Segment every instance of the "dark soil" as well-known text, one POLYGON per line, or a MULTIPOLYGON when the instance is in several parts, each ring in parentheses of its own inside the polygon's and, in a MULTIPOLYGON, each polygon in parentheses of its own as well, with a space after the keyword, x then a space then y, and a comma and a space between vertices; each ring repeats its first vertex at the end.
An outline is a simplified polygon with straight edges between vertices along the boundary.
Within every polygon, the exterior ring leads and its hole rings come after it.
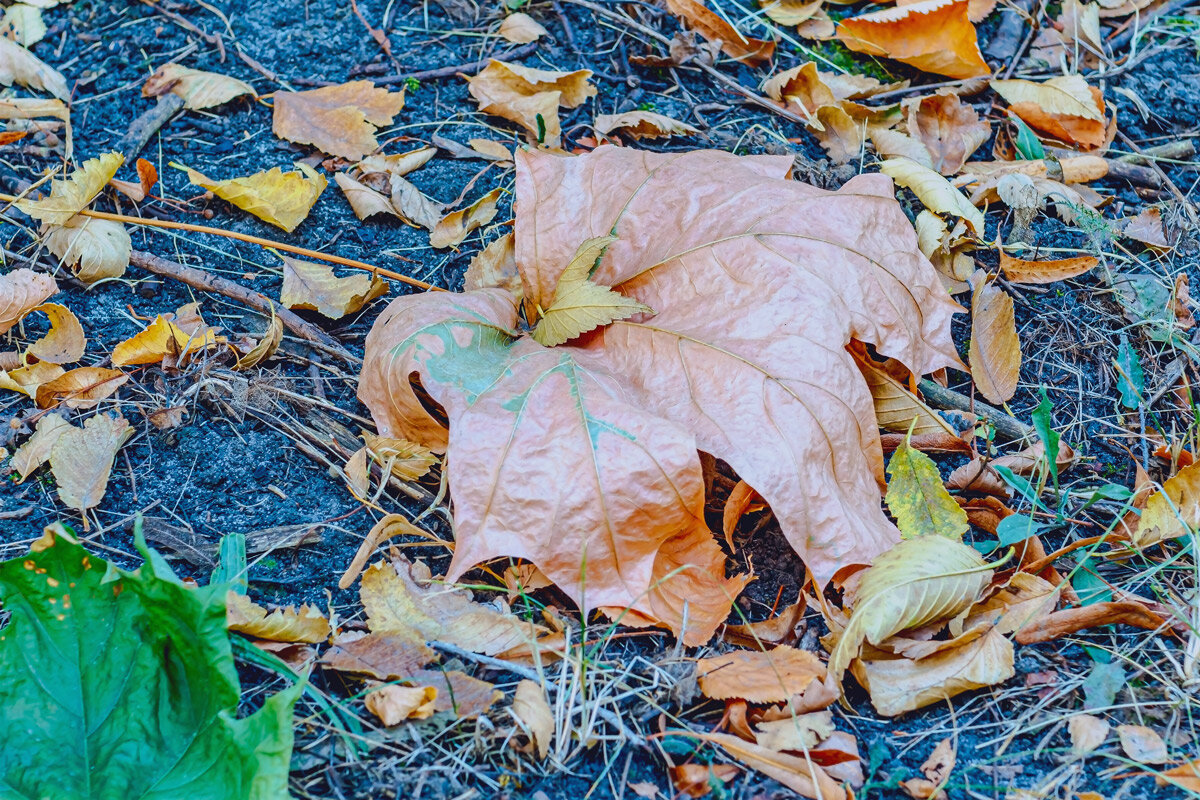
MULTIPOLYGON (((175 529, 211 546, 223 535, 284 528, 320 539, 281 547, 250 560, 250 592, 262 601, 356 608, 357 593, 334 588, 373 520, 328 468, 297 448, 280 423, 311 422, 311 408, 271 390, 281 388, 365 417, 354 395, 353 371, 288 338, 280 358, 235 386, 203 388, 205 364, 180 372, 149 367, 136 373, 119 408, 137 432, 121 452, 88 542, 117 563, 135 565, 131 523, 141 513, 149 531, 175 529), (156 410, 183 405, 188 411, 181 427, 159 431, 147 418, 156 410)), ((499 3, 359 1, 359 9, 377 27, 385 16, 398 73, 345 1, 129 3, 82 0, 46 13, 52 32, 33 51, 65 74, 74 89, 75 146, 78 160, 114 149, 134 117, 154 104, 140 96, 140 83, 158 66, 171 60, 247 80, 261 93, 467 64, 507 46, 486 32, 499 3)), ((284 165, 315 154, 272 136, 270 109, 243 99, 214 113, 186 112, 163 129, 141 155, 157 166, 165 201, 144 204, 164 216, 273 239, 383 266, 452 290, 460 287, 468 260, 511 218, 507 198, 496 223, 453 250, 432 251, 425 233, 391 221, 359 222, 336 187, 329 187, 298 231, 289 235, 217 200, 203 200, 173 161, 219 179, 284 165)), ((630 797, 629 784, 647 780, 671 796, 664 760, 658 750, 611 752, 599 747, 564 770, 544 773, 516 753, 485 753, 485 725, 434 720, 414 727, 427 746, 414 746, 407 732, 368 731, 376 749, 356 763, 310 707, 302 708, 293 775, 296 796, 317 798, 630 797), (444 770, 439 760, 451 749, 463 762, 444 770)), ((949 789, 952 797, 1000 797, 1012 786, 1031 788, 1059 768, 1069 743, 1063 725, 1009 731, 1017 709, 1031 708, 1052 689, 1045 718, 1079 706, 1079 681, 1093 662, 1080 646, 1019 647, 1017 678, 995 692, 979 692, 893 720, 875 717, 863 692, 850 691, 854 712, 839 710, 839 727, 857 734, 871 782, 859 797, 899 797, 895 781, 912 776, 938 740, 956 735, 959 765, 949 789), (1060 682, 1047 685, 1038 677, 1052 671, 1060 682)), ((668 146, 795 154, 798 177, 836 187, 855 173, 857 165, 833 167, 808 132, 747 104, 697 71, 631 67, 627 57, 646 53, 646 44, 567 5, 564 18, 544 2, 530 10, 553 34, 525 63, 545 68, 594 70, 599 96, 562 118, 568 143, 590 136, 592 115, 646 107, 698 124, 706 133, 668 146)), ((1113 356, 1128 325, 1100 277, 1090 276, 1038 291, 1017 291, 1017 321, 1026 349, 1022 386, 1045 387, 1055 406, 1055 422, 1085 458, 1067 480, 1131 482, 1133 469, 1120 437, 1113 356)), ((131 268, 125 277, 86 290, 64 275, 59 298, 79 316, 89 337, 87 363, 95 363, 152 318, 198 299, 207 320, 233 338, 261 333, 268 321, 243 306, 131 268)), ((1200 132, 1200 66, 1194 48, 1179 46, 1150 57, 1112 82, 1148 104, 1146 119, 1125 99, 1117 99, 1123 131, 1145 145, 1200 132)), ((478 114, 462 79, 420 81, 395 125, 378 137, 391 152, 430 142, 434 135, 462 142, 479 135, 516 142, 510 127, 478 114)), ((225 275, 275 298, 281 282, 277 258, 258 247, 219 237, 135 229, 133 246, 225 275)), ((753 566, 757 577, 738 607, 752 621, 797 598, 804 569, 765 511, 744 518, 736 538, 738 567, 753 566)), ((52 521, 72 519, 46 476, 0 489, 0 512, 28 511, 0 519, 0 554, 11 558, 52 521)), ((511 189, 512 174, 490 169, 470 190, 483 162, 437 158, 412 178, 439 202, 477 197, 497 184, 511 189)), ((688 671, 665 634, 615 640, 605 657, 688 671)), ((1173 261, 1143 256, 1143 268, 1168 280, 1185 269, 1197 286, 1195 234, 1169 218, 1183 238, 1173 261)), ((9 147, 0 153, 0 179, 7 188, 36 179, 50 162, 35 153, 9 147)), ((385 298, 336 324, 308 314, 356 354, 385 298)), ((1079 230, 1045 217, 1033 228, 1039 247, 1104 248, 1079 230)), ((713 726, 724 709, 661 691, 654 698, 690 724, 713 726)), ((729 797, 788 797, 775 783, 754 776, 727 786, 729 797)), ((0 233, 7 251, 36 259, 36 241, 25 228, 3 222, 0 233)), ((1159 375, 1174 355, 1133 332, 1148 375, 1159 375)), ((7 393, 0 400, 0 419, 26 419, 28 400, 7 393)), ((1128 782, 1124 797, 1169 796, 1148 777, 1128 782)), ((1078 773, 1071 787, 1110 796, 1114 782, 1078 773)), ((1192 165, 1165 165, 1168 174, 1188 194, 1198 178, 1192 165)), ((212 563, 175 558, 180 573, 206 583, 212 563)), ((1146 204, 1126 186, 1103 183, 1132 214, 1146 204)), ((1027 388, 1009 406, 1024 421, 1040 396, 1027 388)), ((359 689, 317 672, 316 685, 345 697, 359 689)), ((643 729, 657 729, 659 713, 649 705, 632 711, 643 729)), ((646 3, 644 19, 673 33, 674 24, 646 3)), ((271 677, 245 666, 246 683, 269 689, 271 677)), ((756 86, 761 76, 742 68, 726 70, 747 86, 756 86)), ((1103 630, 1087 639, 1099 647, 1129 633, 1103 630)), ((1074 528, 1047 533, 1047 549, 1074 537, 1074 528)), ((439 569, 447 556, 430 547, 419 552, 439 569)), ((1188 424, 1160 408, 1161 428, 1188 424)), ((811 611, 804 626, 823 634, 819 616, 811 611)), ((951 386, 971 391, 965 375, 951 374, 951 386)), ((406 499, 388 498, 399 509, 422 510, 406 499)), ((481 671, 505 689, 511 676, 481 671)), ((425 521, 443 537, 450 533, 434 516, 425 521)), ((964 352, 969 330, 963 321, 956 332, 964 352)), ((716 530, 723 495, 710 504, 716 530)), ((780 51, 780 69, 799 57, 780 51)), ((508 718, 499 708, 487 732, 508 718)), ((409 290, 394 282, 389 298, 409 290)), ((356 432, 355 416, 339 421, 356 432)), ((892 65, 896 77, 916 76, 892 65)), ((564 604, 551 590, 542 599, 564 604)))

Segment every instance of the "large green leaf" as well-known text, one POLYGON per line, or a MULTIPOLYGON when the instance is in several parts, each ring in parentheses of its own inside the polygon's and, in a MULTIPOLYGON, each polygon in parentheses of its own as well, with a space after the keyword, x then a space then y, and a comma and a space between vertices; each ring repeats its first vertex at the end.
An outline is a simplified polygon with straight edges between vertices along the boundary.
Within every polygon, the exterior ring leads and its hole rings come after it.
POLYGON ((126 572, 91 555, 61 528, 38 541, 28 555, 0 563, 0 602, 11 617, 0 633, 0 799, 143 800, 271 800, 288 797, 287 778, 292 742, 292 711, 301 683, 268 699, 263 708, 245 719, 235 719, 240 689, 225 625, 224 586, 193 588, 181 583, 160 555, 138 543, 147 560, 137 571, 126 572))

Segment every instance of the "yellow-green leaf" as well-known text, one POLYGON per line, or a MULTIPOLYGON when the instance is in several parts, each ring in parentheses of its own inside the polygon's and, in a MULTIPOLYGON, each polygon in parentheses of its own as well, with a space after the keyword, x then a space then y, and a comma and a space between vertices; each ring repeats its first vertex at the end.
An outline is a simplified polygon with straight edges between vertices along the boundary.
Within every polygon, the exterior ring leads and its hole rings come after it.
POLYGON ((638 313, 652 313, 652 309, 605 286, 592 282, 589 277, 593 267, 616 237, 605 236, 588 239, 581 244, 570 262, 559 278, 550 307, 544 310, 541 318, 532 332, 532 337, 543 346, 554 346, 575 338, 586 332, 619 319, 625 319, 638 313))
POLYGON ((15 203, 20 210, 41 222, 56 225, 65 225, 74 216, 88 206, 110 180, 125 160, 121 153, 111 152, 85 161, 82 166, 65 179, 52 181, 50 196, 37 200, 24 199, 15 203))
POLYGON ((211 191, 219 197, 265 221, 291 233, 306 217, 327 184, 326 177, 304 163, 296 163, 298 172, 285 172, 279 167, 244 177, 215 181, 192 169, 185 168, 191 183, 211 191))
POLYGON ((959 541, 969 526, 966 513, 950 495, 943 484, 939 470, 930 457, 911 447, 907 437, 894 452, 887 466, 889 481, 885 500, 889 510, 896 519, 902 536, 906 538, 929 535, 940 535, 959 541))

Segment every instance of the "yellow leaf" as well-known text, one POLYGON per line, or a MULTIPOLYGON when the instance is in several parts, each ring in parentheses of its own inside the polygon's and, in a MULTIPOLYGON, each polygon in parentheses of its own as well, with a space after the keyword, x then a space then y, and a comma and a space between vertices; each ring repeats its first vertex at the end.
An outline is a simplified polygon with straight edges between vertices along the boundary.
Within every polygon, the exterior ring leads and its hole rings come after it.
POLYGON ((274 101, 273 118, 273 132, 278 137, 301 144, 310 144, 327 153, 351 160, 358 160, 380 147, 375 135, 376 128, 389 125, 404 106, 404 93, 376 87, 369 81, 361 80, 299 92, 276 92, 270 96, 274 101))
POLYGON ((65 102, 70 100, 70 92, 66 81, 62 74, 43 62, 22 46, 0 35, 0 84, 11 86, 14 82, 33 90, 42 90, 65 102))
POLYGON ((280 166, 248 176, 218 181, 211 180, 195 170, 186 169, 190 182, 207 190, 261 219, 290 233, 304 220, 328 183, 324 176, 303 163, 296 163, 297 172, 284 172, 280 166))
POLYGON ((33 435, 13 454, 10 464, 17 476, 17 484, 21 483, 48 459, 52 446, 61 434, 72 427, 60 414, 46 414, 38 421, 33 435))
POLYGON ((427 719, 434 713, 438 694, 437 688, 430 686, 411 687, 394 685, 385 685, 369 691, 364 698, 364 703, 368 709, 379 718, 384 725, 390 727, 410 719, 427 719))
POLYGON ((355 214, 362 221, 378 214, 398 215, 388 197, 343 173, 335 173, 334 180, 342 191, 355 214))
POLYGON ((403 481, 414 481, 424 476, 437 461, 437 457, 425 446, 400 438, 390 438, 376 435, 363 430, 362 437, 372 458, 393 475, 403 481))
POLYGON ((27 268, 20 268, 5 274, 0 274, 0 334, 6 333, 30 311, 59 290, 53 276, 35 272, 27 268))
POLYGON ((541 37, 548 35, 548 31, 539 23, 525 13, 515 12, 506 17, 498 29, 500 36, 513 43, 524 44, 535 41, 541 37))
POLYGON ((359 310, 368 302, 386 293, 389 287, 387 283, 376 275, 356 274, 338 278, 328 265, 303 261, 286 256, 281 256, 284 262, 280 302, 288 308, 314 310, 331 319, 336 319, 359 310))
POLYGON ((20 45, 27 48, 42 40, 47 32, 47 28, 42 17, 41 9, 25 3, 15 3, 6 9, 3 18, 0 22, 0 34, 11 39, 20 45))
POLYGON ((720 700, 739 698, 754 703, 782 702, 802 692, 815 681, 824 681, 826 670, 814 653, 782 645, 768 651, 752 650, 735 651, 724 655, 698 660, 696 667, 699 688, 706 697, 720 700))
POLYGON ((81 367, 66 372, 59 376, 38 386, 34 396, 38 408, 50 408, 60 404, 72 409, 82 409, 95 407, 102 400, 110 396, 129 380, 128 376, 121 371, 102 367, 81 367))
POLYGON ((284 328, 282 321, 272 310, 272 316, 269 325, 257 344, 238 359, 233 366, 233 370, 247 370, 270 358, 278 348, 282 340, 284 328))
POLYGON ((143 97, 159 96, 170 92, 183 99, 185 108, 195 110, 205 109, 223 104, 241 96, 258 97, 253 87, 243 81, 221 74, 188 68, 176 63, 168 63, 158 68, 144 84, 142 90, 143 97))
POLYGON ((199 335, 189 334, 162 315, 158 315, 145 329, 134 336, 117 344, 113 349, 111 359, 114 366, 123 366, 158 363, 169 357, 177 360, 188 353, 193 353, 215 345, 218 341, 215 333, 210 329, 199 335))
POLYGON ((625 319, 639 313, 653 313, 650 308, 607 287, 592 282, 589 277, 593 267, 616 238, 609 236, 588 239, 580 245, 572 259, 559 278, 551 304, 543 313, 532 333, 534 340, 545 346, 554 346, 573 339, 586 332, 619 319, 625 319))
POLYGON ((49 457, 50 467, 58 486, 58 495, 65 505, 82 513, 98 504, 104 495, 116 452, 134 432, 124 418, 96 415, 86 420, 82 429, 73 427, 60 435, 51 448, 49 457))
POLYGON ((243 595, 231 590, 226 595, 226 628, 260 639, 283 642, 321 643, 329 637, 331 630, 328 620, 315 606, 303 605, 297 610, 290 606, 269 612, 243 595))
POLYGON ((654 139, 675 136, 687 136, 699 134, 699 130, 688 124, 664 115, 649 111, 635 110, 619 114, 609 115, 597 115, 593 126, 597 133, 605 135, 618 131, 634 139, 654 139))
POLYGON ((63 225, 69 222, 77 213, 86 208, 105 186, 124 162, 124 158, 120 153, 110 152, 88 160, 66 178, 52 181, 50 196, 37 200, 24 199, 14 203, 20 210, 41 222, 56 225, 63 225))
POLYGON ((989 75, 992 71, 983 58, 978 45, 976 29, 969 21, 969 0, 925 0, 921 2, 886 9, 843 20, 838 25, 837 36, 849 49, 871 55, 888 57, 922 70, 953 78, 969 78, 989 75))
POLYGON ((1132 536, 1131 545, 1140 549, 1175 538, 1189 536, 1200 523, 1200 461, 1187 466, 1163 483, 1162 489, 1147 500, 1139 526, 1132 536))
POLYGON ((828 668, 831 675, 837 680, 860 651, 864 640, 875 646, 905 629, 917 627, 939 620, 948 620, 969 608, 989 582, 992 572, 975 549, 956 540, 942 536, 921 536, 901 541, 876 559, 863 575, 855 595, 850 620, 831 653, 828 668))
POLYGON ((536 750, 538 759, 545 759, 547 755, 555 733, 555 718, 546 697, 545 688, 531 680, 525 679, 518 683, 513 699, 512 712, 527 731, 532 745, 536 750))
POLYGON ((821 10, 824 0, 759 0, 763 13, 774 22, 781 25, 792 27, 797 26, 811 19, 821 10))
POLYGON ((1077 74, 1052 78, 1042 82, 1017 79, 990 81, 990 87, 1010 104, 1025 103, 1035 104, 1048 114, 1059 114, 1097 121, 1103 121, 1103 113, 1092 94, 1084 78, 1077 74))
POLYGON ((34 397, 39 386, 57 378, 66 372, 61 366, 47 362, 38 362, 6 371, 0 371, 0 388, 6 389, 24 394, 30 397, 34 397))
POLYGON ((358 169, 365 174, 376 173, 403 176, 420 168, 430 161, 437 153, 437 147, 422 147, 417 149, 403 153, 386 155, 380 154, 367 156, 357 164, 358 169))
POLYGON ((497 212, 497 204, 501 194, 501 189, 494 189, 467 207, 451 213, 442 218, 433 229, 430 236, 430 245, 438 249, 460 244, 470 232, 491 222, 497 212))
POLYGON ((885 430, 905 434, 911 429, 913 439, 935 439, 957 447, 956 439, 965 448, 966 442, 961 439, 957 430, 880 364, 865 354, 850 349, 870 389, 878 426, 885 430))
POLYGON ((1022 357, 1019 338, 1016 330, 1013 301, 1010 296, 980 271, 972 279, 973 293, 971 307, 972 314, 970 347, 968 355, 972 376, 979 391, 989 402, 1000 404, 1008 401, 1015 393, 1018 384, 1022 357))
POLYGON ((983 235, 984 221, 982 212, 970 203, 966 197, 938 173, 907 158, 892 158, 881 163, 880 170, 894 180, 898 185, 910 189, 929 210, 939 214, 950 214, 963 218, 976 235, 983 235))
POLYGON ((969 527, 966 513, 950 495, 943 483, 937 465, 926 455, 912 448, 907 437, 892 455, 887 468, 889 479, 885 501, 904 538, 939 534, 959 542, 969 527))
POLYGON ((515 122, 526 130, 534 142, 557 148, 561 141, 561 125, 557 110, 560 106, 574 108, 596 94, 596 88, 587 81, 593 73, 589 70, 562 72, 529 68, 492 59, 483 70, 468 80, 469 91, 479 104, 480 110, 515 122))
POLYGON ((77 278, 87 284, 91 284, 102 279, 120 277, 128 266, 132 249, 131 238, 121 222, 76 215, 62 225, 47 225, 42 239, 47 248, 58 257, 63 264, 73 269, 77 278))
POLYGON ((87 340, 78 318, 65 306, 54 303, 44 303, 31 310, 46 313, 50 323, 50 329, 45 335, 28 346, 26 353, 35 357, 40 361, 61 364, 77 361, 83 356, 87 340))

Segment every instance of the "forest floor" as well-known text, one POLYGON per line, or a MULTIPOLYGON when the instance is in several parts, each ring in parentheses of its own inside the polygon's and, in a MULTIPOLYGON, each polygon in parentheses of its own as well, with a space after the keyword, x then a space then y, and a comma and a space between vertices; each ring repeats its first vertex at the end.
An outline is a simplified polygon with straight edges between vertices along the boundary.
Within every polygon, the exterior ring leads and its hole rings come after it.
MULTIPOLYGON (((239 78, 263 94, 367 78, 407 90, 404 110, 377 135, 388 153, 429 145, 442 148, 411 180, 443 205, 504 189, 496 220, 451 249, 431 249, 427 232, 387 217, 361 221, 332 184, 296 232, 287 234, 192 186, 176 163, 221 179, 323 157, 272 135, 270 109, 245 99, 214 111, 184 111, 155 132, 140 155, 158 169, 157 198, 134 210, 121 196, 98 207, 244 233, 376 265, 449 290, 460 290, 468 263, 511 220, 512 165, 460 157, 446 143, 487 137, 511 147, 522 141, 509 122, 481 113, 464 80, 486 59, 523 48, 519 63, 547 70, 591 69, 598 95, 561 116, 566 150, 594 146, 593 117, 643 109, 686 121, 701 132, 636 145, 661 152, 702 148, 793 156, 795 177, 834 190, 860 171, 875 171, 873 154, 843 165, 832 162, 809 131, 693 66, 640 66, 635 57, 664 53, 663 45, 620 21, 627 12, 669 40, 680 23, 652 3, 603 3, 607 17, 568 1, 516 3, 550 31, 533 46, 508 43, 495 32, 505 13, 502 2, 341 0, 112 2, 83 0, 44 11, 49 33, 31 50, 66 76, 72 88, 73 139, 78 161, 117 148, 136 118, 157 103, 139 90, 152 71, 170 61, 239 78), (386 35, 391 53, 384 54, 363 20, 386 35)), ((107 492, 80 536, 87 546, 123 567, 135 567, 134 522, 185 578, 208 583, 222 536, 243 532, 250 546, 248 594, 266 606, 312 603, 362 628, 357 588, 337 589, 338 580, 383 509, 416 518, 440 495, 436 470, 408 496, 389 488, 372 508, 352 496, 341 470, 370 414, 355 399, 365 335, 388 300, 414 289, 392 280, 388 294, 334 323, 312 312, 299 313, 331 334, 351 355, 340 359, 288 334, 273 360, 249 372, 148 367, 122 393, 119 409, 135 431, 117 457, 107 492), (151 422, 155 412, 183 408, 181 423, 163 430, 151 422)), ((1200 748, 1190 688, 1176 672, 1185 642, 1114 624, 1018 649, 1012 680, 893 718, 875 714, 865 692, 848 682, 847 706, 833 706, 839 727, 857 737, 867 782, 857 797, 904 797, 898 782, 913 777, 939 741, 952 739, 958 763, 945 789, 951 797, 1169 797, 1182 790, 1157 785, 1113 745, 1086 761, 1072 757, 1066 719, 1084 707, 1162 731, 1174 753, 1200 748)), ((298 702, 290 788, 303 798, 614 798, 678 796, 668 769, 673 760, 721 760, 717 750, 674 753, 661 737, 632 743, 600 718, 591 720, 595 736, 542 761, 513 747, 507 700, 476 721, 443 714, 385 729, 362 705, 360 683, 318 668, 310 679, 340 710, 334 721, 307 696, 298 702)), ((1082 495, 1101 482, 1133 487, 1137 464, 1159 481, 1171 474, 1172 464, 1153 455, 1159 443, 1194 440, 1195 422, 1172 388, 1199 372, 1194 339, 1162 341, 1130 321, 1101 276, 1091 274, 1043 287, 1012 287, 1023 359, 1018 390, 1005 410, 1023 423, 1046 391, 1057 429, 1079 457, 1064 479, 1082 495), (1132 411, 1122 407, 1116 361, 1122 340, 1134 347, 1152 403, 1132 411)), ((1107 59, 1095 76, 1118 115, 1121 134, 1108 157, 1200 137, 1200 15, 1178 4, 1107 59)), ((230 339, 261 336, 270 318, 239 302, 132 266, 123 277, 86 287, 57 265, 25 218, 10 211, 0 223, 8 263, 56 272, 63 291, 55 300, 74 311, 98 354, 141 331, 149 320, 193 302, 230 339)), ((714 648, 684 648, 663 630, 647 629, 607 636, 587 657, 597 693, 644 737, 669 724, 712 730, 726 706, 698 695, 692 664, 714 648)), ((1156 163, 1181 196, 1109 178, 1092 184, 1110 200, 1102 214, 1111 221, 1159 206, 1170 246, 1133 257, 1138 269, 1173 288, 1179 275, 1200 280, 1200 231, 1193 223, 1200 163, 1194 155, 1156 163)), ((257 245, 194 231, 132 226, 133 247, 231 279, 270 298, 280 296, 280 258, 257 245)), ((749 620, 763 620, 800 593, 805 569, 765 510, 755 510, 739 522, 734 567, 751 567, 757 578, 737 605, 749 620)), ((756 95, 765 76, 806 60, 807 47, 844 70, 913 81, 911 92, 945 80, 899 64, 850 52, 836 42, 799 42, 789 34, 779 44, 772 69, 723 60, 714 69, 756 95)), ((0 556, 19 556, 55 520, 79 525, 46 474, 0 489, 0 556)), ((1161 599, 1197 591, 1191 555, 1173 564, 1107 563, 1102 571, 1111 586, 1161 599)), ((1039 213, 1027 242, 1055 257, 1113 251, 1106 237, 1039 213)), ((14 193, 38 179, 53 159, 28 142, 0 147, 0 188, 14 193)), ((1068 521, 1041 534, 1047 552, 1092 535, 1112 522, 1111 506, 1078 509, 1068 521)), ((791 797, 769 777, 748 770, 714 788, 722 798, 791 797)), ((247 710, 284 683, 278 676, 239 660, 247 710)), ((408 536, 394 541, 441 575, 451 557, 445 548, 408 536)), ((519 675, 450 655, 444 661, 511 692, 519 675)), ((718 464, 708 511, 715 530, 736 475, 718 464)), ((4 393, 0 414, 19 433, 35 411, 24 396, 4 393)), ((513 603, 520 614, 551 604, 578 618, 569 599, 550 588, 513 603)), ((795 632, 810 649, 826 626, 811 606, 795 632)), ((437 539, 454 537, 445 510, 423 515, 420 524, 437 539)), ((998 28, 998 13, 978 25, 984 51, 998 28)), ((951 370, 949 388, 971 395, 970 377, 951 370)), ((965 359, 971 323, 959 320, 954 333, 965 359)), ((476 571, 464 582, 495 587, 496 573, 476 571)), ((987 217, 992 237, 1012 221, 997 212, 987 217)), ((962 456, 937 456, 945 473, 967 461, 962 456)), ((976 261, 994 268, 996 253, 980 248, 976 261)), ((984 115, 1003 115, 975 97, 984 115)))

